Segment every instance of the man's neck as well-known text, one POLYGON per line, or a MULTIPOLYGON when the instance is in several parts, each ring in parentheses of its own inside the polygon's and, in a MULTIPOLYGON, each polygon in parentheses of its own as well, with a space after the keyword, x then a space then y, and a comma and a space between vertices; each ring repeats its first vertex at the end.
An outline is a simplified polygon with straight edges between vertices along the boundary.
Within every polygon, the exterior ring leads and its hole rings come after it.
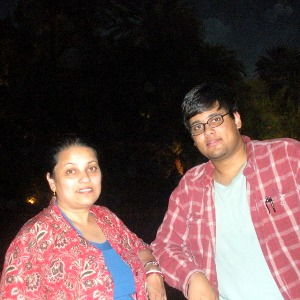
POLYGON ((244 144, 243 147, 233 156, 223 161, 213 162, 213 163, 215 167, 214 176, 214 180, 221 184, 226 186, 230 184, 232 181, 238 174, 247 161, 247 156, 245 146, 244 144))

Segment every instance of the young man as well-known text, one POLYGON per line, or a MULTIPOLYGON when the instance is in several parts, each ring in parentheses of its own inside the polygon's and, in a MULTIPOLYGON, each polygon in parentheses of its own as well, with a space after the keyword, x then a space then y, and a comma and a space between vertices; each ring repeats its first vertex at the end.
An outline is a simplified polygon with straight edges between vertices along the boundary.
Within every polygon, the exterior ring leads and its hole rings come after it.
POLYGON ((185 97, 182 106, 185 125, 189 130, 195 145, 202 154, 208 158, 208 162, 197 166, 187 172, 171 195, 168 210, 152 245, 153 253, 159 262, 168 284, 182 291, 189 300, 214 300, 218 299, 235 300, 265 300, 300 299, 300 199, 299 195, 300 185, 300 142, 292 139, 280 139, 257 141, 241 135, 239 130, 242 126, 241 118, 233 101, 222 96, 209 85, 195 86, 185 97))

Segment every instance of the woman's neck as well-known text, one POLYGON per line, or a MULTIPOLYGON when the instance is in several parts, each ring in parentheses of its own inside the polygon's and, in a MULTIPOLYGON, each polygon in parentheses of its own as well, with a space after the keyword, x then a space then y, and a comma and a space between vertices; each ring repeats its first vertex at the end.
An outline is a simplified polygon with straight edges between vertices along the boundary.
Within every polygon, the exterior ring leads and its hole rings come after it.
POLYGON ((63 205, 60 204, 58 200, 57 202, 57 205, 62 212, 74 223, 81 224, 88 224, 90 220, 91 216, 90 215, 90 210, 88 209, 72 209, 68 208, 63 205))

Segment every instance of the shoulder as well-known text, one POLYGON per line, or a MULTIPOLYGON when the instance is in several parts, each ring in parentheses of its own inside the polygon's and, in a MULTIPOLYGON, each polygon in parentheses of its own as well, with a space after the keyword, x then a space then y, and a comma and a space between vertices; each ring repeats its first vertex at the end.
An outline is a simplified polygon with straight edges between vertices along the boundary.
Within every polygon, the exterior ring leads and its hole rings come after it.
POLYGON ((114 213, 108 208, 104 206, 98 205, 93 205, 91 209, 91 211, 97 215, 99 214, 100 215, 106 215, 106 214, 110 215, 114 215, 114 213))
POLYGON ((206 176, 210 177, 213 173, 214 167, 213 167, 211 162, 209 161, 204 163, 203 163, 196 166, 190 169, 186 172, 182 178, 182 180, 187 182, 191 181, 192 182, 199 179, 201 180, 202 179, 206 176))
POLYGON ((194 166, 196 167, 193 167, 186 172, 186 175, 192 177, 198 176, 199 174, 203 173, 205 169, 206 169, 209 164, 209 162, 206 162, 201 164, 194 166))
POLYGON ((214 168, 211 162, 209 160, 208 162, 200 164, 190 169, 184 174, 179 183, 172 193, 172 197, 176 197, 180 195, 189 195, 196 188, 198 191, 206 186, 213 178, 213 174, 214 168))
POLYGON ((21 236, 21 238, 26 239, 29 235, 29 238, 37 234, 40 240, 43 234, 48 237, 54 232, 62 232, 67 224, 66 220, 62 216, 57 206, 54 206, 52 202, 50 205, 41 211, 26 222, 22 227, 18 233, 17 237, 21 236))
POLYGON ((93 205, 91 209, 92 213, 102 222, 106 222, 117 221, 119 222, 120 220, 114 212, 113 212, 108 208, 104 206, 97 205, 93 205))
POLYGON ((292 165, 294 167, 299 168, 300 145, 299 141, 289 138, 279 138, 277 139, 273 139, 260 141, 258 140, 246 141, 247 147, 248 162, 256 165, 261 168, 278 167, 284 168, 284 166, 288 166, 292 165))
MULTIPOLYGON (((46 240, 48 241, 50 240, 49 236, 54 228, 51 225, 52 222, 49 222, 49 218, 44 215, 44 212, 41 212, 35 216, 27 221, 21 228, 12 241, 9 247, 7 252, 11 251, 15 251, 15 249, 21 249, 25 250, 28 246, 28 250, 33 251, 33 248, 38 247, 38 245, 42 243, 46 240)), ((61 228, 58 225, 57 228, 61 228)))
POLYGON ((294 139, 290 138, 278 138, 276 139, 258 140, 252 140, 252 143, 256 146, 280 146, 284 145, 299 146, 300 142, 294 139))
POLYGON ((51 224, 52 217, 49 218, 49 214, 45 213, 45 211, 42 211, 36 215, 25 222, 25 223, 21 228, 17 236, 20 235, 24 235, 35 232, 39 229, 38 228, 44 227, 48 227, 49 225, 50 222, 51 224))
POLYGON ((295 151, 299 153, 300 149, 300 142, 294 139, 290 138, 280 138, 276 139, 272 139, 260 141, 259 140, 255 140, 251 141, 254 150, 262 152, 267 150, 268 151, 278 151, 278 152, 282 151, 286 152, 287 151, 291 152, 295 151))

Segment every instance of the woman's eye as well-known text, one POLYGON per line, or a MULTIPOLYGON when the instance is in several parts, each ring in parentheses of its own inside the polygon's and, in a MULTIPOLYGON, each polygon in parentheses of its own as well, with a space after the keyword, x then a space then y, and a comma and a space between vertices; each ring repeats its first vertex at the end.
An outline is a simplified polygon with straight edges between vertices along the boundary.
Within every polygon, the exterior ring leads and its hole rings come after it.
POLYGON ((75 170, 71 169, 70 169, 65 172, 69 175, 76 173, 75 172, 75 170))
POLYGON ((95 172, 97 169, 97 167, 95 166, 93 166, 89 168, 90 173, 91 172, 95 172))

